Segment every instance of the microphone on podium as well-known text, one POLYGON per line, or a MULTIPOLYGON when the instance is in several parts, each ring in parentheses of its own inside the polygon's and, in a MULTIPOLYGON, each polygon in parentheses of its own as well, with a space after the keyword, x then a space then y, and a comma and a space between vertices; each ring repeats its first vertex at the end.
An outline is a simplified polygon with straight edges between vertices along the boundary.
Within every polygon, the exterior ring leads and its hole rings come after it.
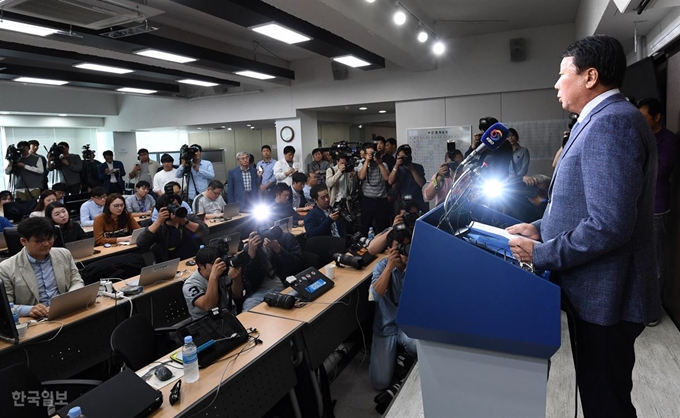
POLYGON ((462 161, 461 165, 465 165, 487 150, 494 151, 500 147, 507 139, 509 135, 509 131, 507 127, 501 123, 497 122, 491 126, 482 134, 481 141, 482 143, 462 161))

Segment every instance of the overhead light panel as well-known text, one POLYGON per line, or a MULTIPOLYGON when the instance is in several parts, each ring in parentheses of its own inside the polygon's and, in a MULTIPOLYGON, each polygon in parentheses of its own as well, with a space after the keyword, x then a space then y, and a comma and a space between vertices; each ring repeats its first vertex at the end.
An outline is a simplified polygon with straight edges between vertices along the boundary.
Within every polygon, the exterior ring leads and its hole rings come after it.
POLYGON ((383 114, 387 112, 386 110, 379 110, 379 112, 377 113, 383 114))
POLYGON ((249 127, 253 126, 250 124, 245 125, 248 127, 249 127))
POLYGON ((360 107, 359 110, 363 111, 369 109, 366 107, 360 107))
POLYGON ((203 128, 201 127, 197 127, 198 130, 201 130, 203 128))
POLYGON ((14 81, 19 82, 36 84, 55 85, 59 86, 63 85, 68 84, 68 81, 55 80, 51 79, 46 79, 30 77, 20 77, 13 80, 14 81))
POLYGON ((0 22, 0 30, 6 30, 24 33, 43 37, 59 32, 59 30, 25 23, 2 19, 0 22))
POLYGON ((137 55, 158 59, 168 61, 179 63, 187 63, 197 61, 197 59, 180 55, 174 54, 153 49, 143 49, 145 50, 134 51, 133 53, 137 55))
POLYGON ((376 1, 374 0, 365 0, 369 3, 373 3, 376 1))
POLYGON ((68 115, 69 114, 60 113, 62 114, 58 114, 58 116, 63 117, 67 117, 68 115))
POLYGON ((230 127, 226 129, 229 131, 230 131, 233 129, 230 127))
POLYGON ((177 80, 177 82, 185 84, 198 85, 196 86, 211 87, 217 86, 220 84, 216 83, 208 82, 192 79, 185 79, 181 80, 177 80))
POLYGON ((288 44, 293 44, 311 40, 311 38, 275 23, 269 23, 260 25, 249 28, 256 32, 270 37, 288 44))
POLYGON ((119 74, 125 74, 134 72, 133 70, 96 64, 86 63, 79 64, 73 65, 73 67, 83 69, 96 71, 112 73, 119 74))
POLYGON ((11 112, 5 111, 1 112, 0 113, 0 114, 4 115, 8 115, 12 113, 11 112))
POLYGON ((433 44, 432 50, 436 55, 440 55, 444 53, 445 51, 445 46, 443 42, 439 41, 438 41, 433 44))
POLYGON ((275 78, 276 77, 270 75, 252 71, 248 70, 244 71, 239 71, 235 72, 236 75, 263 80, 266 80, 275 78))
POLYGON ((158 92, 155 90, 149 90, 145 89, 133 88, 123 87, 125 88, 120 88, 115 91, 126 93, 149 94, 152 94, 158 92))
POLYGON ((370 63, 353 56, 354 55, 348 55, 344 56, 332 58, 333 60, 354 68, 362 67, 371 65, 370 63))

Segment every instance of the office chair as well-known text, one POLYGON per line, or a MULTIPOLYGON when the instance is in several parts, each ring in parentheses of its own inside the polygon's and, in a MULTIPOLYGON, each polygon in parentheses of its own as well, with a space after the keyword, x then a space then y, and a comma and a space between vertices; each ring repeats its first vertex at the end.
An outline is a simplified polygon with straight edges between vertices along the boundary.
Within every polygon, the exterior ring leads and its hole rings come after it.
POLYGON ((177 328, 161 328, 155 329, 147 319, 140 315, 135 315, 123 321, 116 327, 111 336, 110 342, 113 352, 119 356, 123 361, 126 367, 136 371, 148 365, 170 351, 180 346, 176 332, 177 328), (163 334, 167 337, 164 344, 159 344, 163 339, 163 334))
POLYGON ((29 216, 36 206, 39 200, 35 199, 34 200, 22 201, 8 202, 3 205, 4 216, 8 219, 14 223, 19 223, 23 219, 29 216))
POLYGON ((22 250, 23 246, 20 241, 20 236, 17 230, 17 227, 6 227, 3 231, 9 254, 12 256, 16 254, 22 250))
POLYGON ((0 410, 3 416, 10 416, 16 418, 43 418, 55 416, 56 412, 56 406, 50 407, 45 399, 39 397, 37 402, 28 402, 28 398, 16 402, 11 393, 20 393, 28 396, 32 394, 40 394, 44 391, 51 393, 53 401, 57 400, 53 397, 58 393, 66 393, 66 399, 59 399, 59 402, 69 403, 103 382, 97 380, 71 379, 40 382, 33 372, 25 364, 19 363, 0 370, 0 410))
POLYGON ((319 256, 313 253, 305 251, 302 251, 302 270, 306 269, 310 267, 314 267, 318 269, 324 266, 319 263, 319 256))
POLYGON ((346 243, 344 238, 329 236, 319 236, 308 238, 305 247, 305 252, 310 252, 318 256, 318 265, 323 266, 331 262, 333 254, 338 253, 344 254, 346 251, 346 243))

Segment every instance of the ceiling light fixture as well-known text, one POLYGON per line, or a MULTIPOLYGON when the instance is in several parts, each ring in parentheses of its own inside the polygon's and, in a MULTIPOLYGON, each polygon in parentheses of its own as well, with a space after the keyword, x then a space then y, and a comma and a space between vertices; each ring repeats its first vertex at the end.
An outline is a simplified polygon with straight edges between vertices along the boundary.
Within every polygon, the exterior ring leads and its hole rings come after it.
POLYGON ((63 117, 67 117, 68 115, 69 114, 60 113, 62 114, 58 114, 58 116, 63 117))
POLYGON ((228 128, 226 129, 230 131, 233 129, 230 127, 228 128))
POLYGON ((395 2, 395 6, 396 10, 393 16, 393 20, 395 24, 399 25, 403 25, 406 21, 406 15, 403 10, 400 9, 400 5, 399 2, 395 2))
POLYGON ((377 113, 383 114, 387 112, 386 110, 379 110, 379 112, 377 113))
POLYGON ((251 27, 250 29, 256 32, 288 44, 293 44, 308 41, 313 39, 309 37, 273 22, 251 27))
POLYGON ((183 79, 181 80, 177 80, 178 84, 179 83, 194 85, 206 87, 212 87, 220 85, 217 83, 208 82, 192 79, 183 79))
POLYGON ((432 47, 432 50, 436 55, 440 55, 444 53, 446 48, 445 47, 444 43, 438 40, 438 41, 435 42, 432 47))
POLYGON ((0 114, 4 115, 8 115, 12 113, 11 112, 3 111, 4 112, 0 112, 0 114))
POLYGON ((248 127, 249 127, 253 126, 250 124, 245 125, 248 127))
POLYGON ((360 107, 359 110, 363 111, 369 109, 366 107, 360 107))
POLYGON ((155 90, 149 90, 145 89, 133 88, 123 87, 125 88, 120 88, 115 91, 126 93, 149 94, 152 94, 158 92, 155 90))
POLYGON ((332 58, 333 60, 354 68, 362 67, 371 65, 371 63, 360 59, 352 55, 343 56, 332 58))
POLYGON ((358 128, 361 129, 362 127, 362 125, 359 125, 358 128))
POLYGON ((185 63, 197 61, 197 59, 180 55, 174 54, 153 49, 145 49, 132 52, 137 55, 158 59, 168 61, 179 63, 185 63))
POLYGON ((428 33, 425 30, 421 29, 418 34, 417 38, 419 42, 423 43, 427 41, 429 37, 428 33))
POLYGON ((62 85, 68 84, 68 81, 55 80, 30 77, 20 77, 13 80, 14 81, 19 82, 36 84, 55 85, 61 86, 62 85))
POLYGON ((112 73, 119 74, 125 74, 134 72, 133 70, 96 64, 88 63, 82 63, 73 65, 73 67, 81 69, 112 73))
POLYGON ((226 128, 226 126, 221 126, 222 129, 226 128))
POLYGON ((256 128, 252 126, 251 125, 250 129, 253 130, 256 128))
POLYGON ((374 0, 365 0, 369 3, 373 3, 376 1, 374 0))
POLYGON ((261 80, 266 80, 275 78, 275 76, 273 76, 266 74, 261 73, 248 70, 244 70, 246 71, 238 71, 234 73, 234 74, 246 77, 253 78, 261 80))
POLYGON ((24 33, 44 37, 58 32, 58 30, 41 26, 33 25, 15 21, 2 19, 0 22, 0 29, 24 33))
POLYGON ((197 127, 198 130, 202 130, 202 127, 197 127))

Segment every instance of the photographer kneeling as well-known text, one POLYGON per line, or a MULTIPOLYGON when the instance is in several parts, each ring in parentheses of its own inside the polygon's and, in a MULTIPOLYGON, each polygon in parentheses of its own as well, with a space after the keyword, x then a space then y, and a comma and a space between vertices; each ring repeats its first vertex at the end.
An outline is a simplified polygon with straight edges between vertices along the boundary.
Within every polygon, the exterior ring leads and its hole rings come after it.
POLYGON ((330 236, 339 237, 344 239, 346 234, 346 224, 344 219, 341 215, 339 208, 331 208, 329 192, 326 186, 322 185, 316 185, 311 189, 310 194, 316 205, 306 216, 304 221, 307 238, 318 236, 330 236))
POLYGON ((158 213, 157 219, 141 233, 137 240, 138 248, 152 248, 156 261, 160 262, 175 258, 186 259, 194 256, 202 243, 202 237, 210 235, 208 227, 193 214, 188 214, 186 209, 181 206, 181 198, 176 195, 164 195, 159 197, 156 206, 158 213))
POLYGON ((251 261, 232 275, 230 269, 230 277, 239 279, 243 281, 243 292, 238 292, 233 288, 233 296, 236 303, 241 306, 241 311, 248 311, 262 302, 266 294, 271 291, 281 291, 286 287, 285 278, 301 271, 302 253, 298 240, 290 233, 283 233, 280 227, 275 226, 263 231, 255 231, 250 233, 249 240, 244 249, 250 257, 251 261))

